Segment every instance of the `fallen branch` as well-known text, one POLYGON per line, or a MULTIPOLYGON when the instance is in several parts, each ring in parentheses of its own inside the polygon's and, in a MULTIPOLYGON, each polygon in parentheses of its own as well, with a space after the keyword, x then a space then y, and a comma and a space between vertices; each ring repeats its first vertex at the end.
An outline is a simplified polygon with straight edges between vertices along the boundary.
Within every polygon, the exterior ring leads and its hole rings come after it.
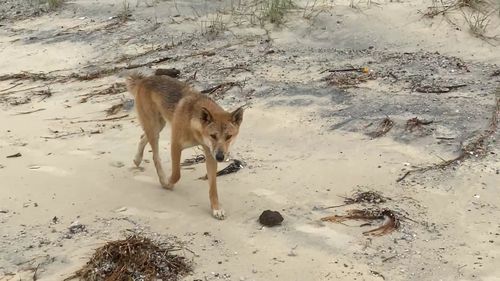
POLYGON ((114 117, 106 118, 102 119, 84 120, 75 121, 71 121, 71 124, 78 123, 96 122, 98 122, 111 121, 121 119, 129 116, 129 114, 125 114, 125 115, 114 117))
POLYGON ((28 111, 20 112, 13 115, 24 115, 33 113, 41 111, 46 110, 45 108, 41 108, 39 109, 28 111))
POLYGON ((12 86, 5 89, 0 90, 0 92, 4 92, 8 90, 12 89, 20 85, 22 85, 22 83, 17 83, 12 86))
POLYGON ((370 70, 366 67, 363 67, 359 68, 352 68, 334 69, 327 69, 320 72, 320 74, 327 72, 357 72, 368 73, 369 71, 370 70))
POLYGON ((224 67, 220 68, 215 71, 216 72, 224 70, 231 70, 229 71, 238 70, 236 69, 244 70, 250 72, 252 71, 245 65, 242 65, 238 64, 233 66, 228 67, 224 67))
POLYGON ((38 85, 40 86, 36 86, 23 89, 16 90, 3 93, 0 94, 1 95, 8 95, 19 92, 27 91, 39 88, 45 87, 48 85, 38 85))
POLYGON ((50 130, 57 135, 49 137, 43 136, 40 138, 47 139, 55 139, 62 138, 73 135, 82 134, 86 132, 81 128, 80 127, 80 131, 74 132, 69 132, 62 134, 57 134, 60 132, 56 131, 54 131, 50 130))
POLYGON ((226 92, 230 89, 235 86, 241 87, 240 83, 238 82, 225 82, 220 84, 201 91, 201 93, 207 94, 209 95, 214 94, 217 96, 226 92))
POLYGON ((433 85, 419 86, 414 88, 414 89, 416 92, 425 93, 446 93, 451 91, 451 90, 467 86, 466 84, 460 84, 458 85, 443 86, 433 85))
POLYGON ((23 156, 22 155, 22 154, 18 152, 19 153, 17 153, 10 155, 6 156, 6 158, 15 158, 23 156))

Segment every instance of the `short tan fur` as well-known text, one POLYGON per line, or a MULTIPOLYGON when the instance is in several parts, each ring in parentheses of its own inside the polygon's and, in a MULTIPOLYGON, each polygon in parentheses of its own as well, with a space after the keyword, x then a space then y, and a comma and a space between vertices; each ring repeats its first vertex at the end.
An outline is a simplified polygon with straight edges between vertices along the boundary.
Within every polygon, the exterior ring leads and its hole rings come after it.
POLYGON ((243 108, 241 107, 231 112, 227 112, 211 99, 192 88, 185 83, 167 76, 146 76, 137 73, 129 75, 126 82, 129 92, 134 95, 138 118, 145 134, 141 135, 134 161, 135 165, 139 166, 142 162, 144 150, 147 143, 152 147, 153 161, 162 187, 172 190, 180 178, 180 163, 182 150, 194 146, 202 146, 204 151, 209 185, 209 195, 213 216, 219 219, 225 219, 225 212, 219 205, 216 179, 217 163, 226 160, 231 143, 237 138, 240 125, 243 119, 243 108), (159 136, 167 121, 171 124, 171 176, 167 179, 163 170, 159 153, 159 136))

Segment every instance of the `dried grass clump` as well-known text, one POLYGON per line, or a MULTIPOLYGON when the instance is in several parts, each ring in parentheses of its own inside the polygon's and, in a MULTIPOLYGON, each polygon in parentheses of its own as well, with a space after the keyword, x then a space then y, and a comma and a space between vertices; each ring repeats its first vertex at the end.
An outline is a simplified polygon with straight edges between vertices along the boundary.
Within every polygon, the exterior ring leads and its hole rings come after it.
POLYGON ((364 209, 360 210, 358 209, 348 210, 346 215, 337 215, 325 217, 320 220, 327 221, 337 223, 342 223, 348 220, 353 220, 372 221, 383 220, 382 225, 374 229, 367 231, 363 232, 364 235, 382 236, 388 234, 392 232, 400 227, 400 221, 402 216, 398 213, 389 209, 380 209, 364 209))
POLYGON ((147 238, 135 235, 133 235, 123 240, 112 241, 97 249, 91 258, 83 268, 77 271, 74 275, 66 280, 73 278, 89 281, 105 281, 140 280, 154 280, 173 281, 178 280, 192 270, 189 262, 183 257, 171 253, 175 251, 180 249, 170 243, 156 243, 147 238))

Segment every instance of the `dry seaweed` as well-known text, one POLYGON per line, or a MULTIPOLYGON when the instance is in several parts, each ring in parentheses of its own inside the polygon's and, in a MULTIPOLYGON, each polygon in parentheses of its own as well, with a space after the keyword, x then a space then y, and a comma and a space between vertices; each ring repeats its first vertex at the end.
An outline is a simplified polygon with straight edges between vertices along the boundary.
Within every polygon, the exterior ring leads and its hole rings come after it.
POLYGON ((181 164, 181 166, 189 166, 205 162, 205 156, 202 154, 198 155, 196 155, 192 158, 185 159, 181 164))
POLYGON ((123 240, 112 241, 97 249, 86 265, 72 276, 64 280, 79 278, 80 280, 93 281, 152 280, 174 281, 192 271, 191 264, 183 257, 171 253, 180 249, 174 245, 169 243, 156 243, 147 238, 135 235, 133 235, 123 240))
POLYGON ((337 215, 321 218, 322 221, 327 221, 337 223, 342 223, 348 220, 353 220, 372 221, 383 220, 382 225, 374 229, 367 231, 362 232, 365 235, 382 236, 392 232, 400 227, 400 221, 402 216, 398 213, 389 209, 363 209, 361 210, 357 209, 349 210, 346 215, 337 215))
MULTIPOLYGON (((228 165, 228 166, 221 170, 216 173, 216 176, 221 176, 237 172, 238 171, 243 168, 243 162, 239 160, 235 159, 234 158, 233 162, 228 165)), ((199 178, 199 179, 206 180, 208 179, 208 176, 206 175, 204 176, 199 178)))
POLYGON ((466 145, 461 146, 459 155, 456 157, 439 163, 407 171, 400 177, 395 182, 400 182, 407 178, 411 174, 418 172, 426 172, 431 170, 440 169, 444 169, 453 165, 458 164, 469 158, 474 157, 482 157, 486 155, 487 149, 487 143, 488 139, 496 133, 498 125, 498 119, 500 112, 500 88, 497 88, 495 95, 495 105, 489 126, 474 140, 470 142, 466 145))
POLYGON ((415 117, 408 120, 407 121, 406 126, 406 130, 412 132, 416 129, 422 130, 422 126, 431 124, 434 121, 423 120, 419 119, 416 117, 415 117))
POLYGON ((375 131, 368 133, 369 136, 373 138, 377 138, 383 136, 388 132, 389 132, 394 125, 394 122, 388 117, 387 117, 383 119, 375 131))
POLYGON ((327 207, 323 208, 324 209, 336 208, 348 205, 360 203, 378 204, 386 202, 392 198, 386 197, 377 192, 373 191, 357 191, 353 193, 351 197, 340 197, 344 198, 344 204, 340 205, 327 207))

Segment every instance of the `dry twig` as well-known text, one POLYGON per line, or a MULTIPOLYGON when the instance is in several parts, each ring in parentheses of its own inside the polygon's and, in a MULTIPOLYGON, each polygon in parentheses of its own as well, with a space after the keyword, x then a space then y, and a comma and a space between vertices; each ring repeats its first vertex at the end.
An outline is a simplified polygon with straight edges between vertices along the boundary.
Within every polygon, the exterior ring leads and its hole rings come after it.
POLYGON ((383 136, 388 132, 389 132, 394 125, 394 121, 392 121, 389 117, 385 117, 387 118, 383 119, 375 131, 368 133, 369 136, 373 138, 377 138, 383 136))

